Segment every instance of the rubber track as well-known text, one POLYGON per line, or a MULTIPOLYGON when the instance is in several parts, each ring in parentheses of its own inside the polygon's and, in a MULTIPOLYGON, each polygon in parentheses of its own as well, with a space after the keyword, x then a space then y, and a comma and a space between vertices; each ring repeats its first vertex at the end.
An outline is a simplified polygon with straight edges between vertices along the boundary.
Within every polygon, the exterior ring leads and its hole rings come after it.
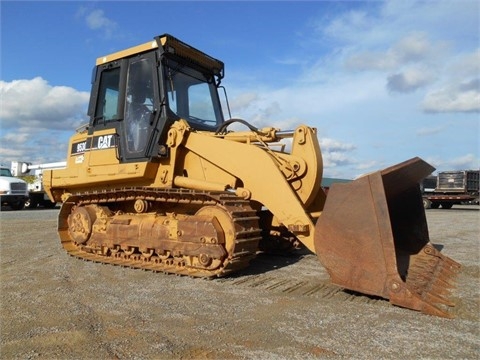
POLYGON ((248 266, 250 261, 256 256, 261 230, 258 226, 258 217, 255 212, 250 206, 249 201, 238 197, 232 193, 203 192, 181 189, 128 188, 114 190, 73 194, 63 204, 59 216, 58 231, 62 241, 62 245, 69 255, 86 260, 100 263, 104 263, 126 267, 187 276, 210 278, 224 276, 248 266), (139 199, 155 202, 191 204, 196 206, 220 205, 230 214, 236 230, 234 243, 235 247, 233 252, 220 267, 214 270, 199 269, 182 265, 182 261, 154 262, 155 257, 148 259, 143 258, 140 254, 133 254, 129 256, 125 254, 119 257, 97 254, 75 244, 68 235, 67 220, 73 205, 101 205, 107 203, 115 203, 125 201, 132 201, 139 199))

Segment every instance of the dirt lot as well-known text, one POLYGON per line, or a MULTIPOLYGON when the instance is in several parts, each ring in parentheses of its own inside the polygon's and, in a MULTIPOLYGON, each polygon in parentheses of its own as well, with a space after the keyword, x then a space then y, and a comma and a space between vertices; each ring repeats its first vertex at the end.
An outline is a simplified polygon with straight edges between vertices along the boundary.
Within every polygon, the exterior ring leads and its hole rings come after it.
POLYGON ((61 249, 56 232, 57 209, 45 210, 1 211, 0 216, 1 233, 0 246, 1 268, 1 359, 308 359, 364 359, 383 358, 480 359, 480 248, 479 244, 480 214, 478 206, 456 206, 450 210, 428 210, 427 215, 432 243, 444 245, 443 253, 463 264, 453 296, 458 305, 455 309, 456 318, 452 320, 429 316, 392 306, 386 301, 350 294, 328 284, 328 276, 314 255, 306 254, 288 257, 259 256, 248 270, 234 277, 215 280, 194 279, 87 262, 70 257, 61 249))

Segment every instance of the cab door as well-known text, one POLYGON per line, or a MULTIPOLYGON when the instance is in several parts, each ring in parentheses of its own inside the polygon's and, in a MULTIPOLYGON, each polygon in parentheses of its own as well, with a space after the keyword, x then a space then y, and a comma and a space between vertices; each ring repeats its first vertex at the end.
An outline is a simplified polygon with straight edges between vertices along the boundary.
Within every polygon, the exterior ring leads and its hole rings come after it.
POLYGON ((157 132, 155 128, 156 118, 158 114, 158 83, 155 57, 155 53, 151 52, 137 56, 129 59, 126 77, 124 113, 124 117, 119 135, 120 139, 120 152, 121 160, 126 162, 139 161, 148 157, 151 150, 152 144, 156 139, 157 132))

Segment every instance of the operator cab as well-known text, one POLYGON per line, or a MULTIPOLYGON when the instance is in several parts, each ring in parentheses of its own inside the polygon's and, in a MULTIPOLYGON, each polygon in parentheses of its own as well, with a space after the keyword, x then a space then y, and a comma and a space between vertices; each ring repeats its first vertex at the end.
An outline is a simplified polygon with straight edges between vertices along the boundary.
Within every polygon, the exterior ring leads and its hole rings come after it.
POLYGON ((162 35, 151 42, 97 59, 97 64, 93 74, 91 98, 88 113, 90 117, 89 136, 100 130, 115 128, 115 136, 110 144, 117 147, 120 162, 138 161, 147 160, 168 155, 165 144, 168 128, 179 119, 185 119, 194 130, 214 132, 224 121, 223 115, 217 89, 223 76, 224 67, 222 62, 213 58, 169 35, 162 35))

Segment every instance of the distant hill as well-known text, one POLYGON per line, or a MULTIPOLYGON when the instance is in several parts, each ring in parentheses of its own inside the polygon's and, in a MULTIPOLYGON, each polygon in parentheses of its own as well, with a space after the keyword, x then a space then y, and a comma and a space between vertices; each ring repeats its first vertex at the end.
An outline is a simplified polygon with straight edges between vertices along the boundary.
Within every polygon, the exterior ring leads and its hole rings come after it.
POLYGON ((334 183, 347 183, 353 181, 348 179, 332 178, 325 178, 325 176, 322 180, 322 187, 327 188, 328 188, 334 183))

